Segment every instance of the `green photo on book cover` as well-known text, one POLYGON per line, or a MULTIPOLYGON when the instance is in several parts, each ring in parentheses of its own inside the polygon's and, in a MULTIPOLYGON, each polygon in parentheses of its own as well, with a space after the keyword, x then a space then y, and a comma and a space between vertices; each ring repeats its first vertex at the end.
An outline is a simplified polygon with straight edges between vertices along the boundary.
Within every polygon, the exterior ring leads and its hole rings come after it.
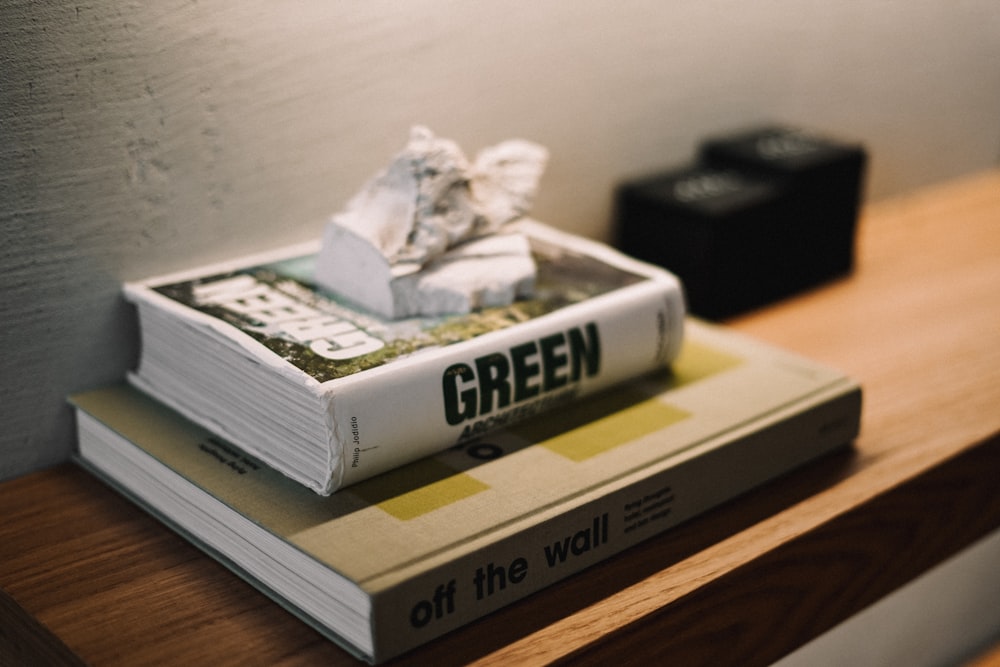
POLYGON ((316 256, 309 255, 153 288, 160 294, 236 327, 319 382, 345 377, 418 352, 467 340, 488 332, 497 331, 648 279, 586 255, 533 241, 533 254, 538 269, 534 294, 530 299, 520 300, 508 306, 487 308, 461 315, 388 320, 368 312, 316 287, 312 280, 316 256))

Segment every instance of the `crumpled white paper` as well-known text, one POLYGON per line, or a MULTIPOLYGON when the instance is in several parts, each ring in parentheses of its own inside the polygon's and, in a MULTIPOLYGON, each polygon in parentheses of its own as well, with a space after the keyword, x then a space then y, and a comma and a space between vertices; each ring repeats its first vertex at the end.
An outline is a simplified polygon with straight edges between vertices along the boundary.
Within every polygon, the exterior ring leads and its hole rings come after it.
POLYGON ((510 140, 483 150, 471 164, 455 142, 434 136, 429 129, 419 126, 412 128, 408 144, 387 167, 372 178, 326 226, 315 279, 323 287, 381 315, 392 318, 466 312, 479 307, 505 305, 532 293, 536 270, 527 241, 503 229, 509 223, 526 215, 533 201, 549 155, 543 146, 524 140, 510 140), (513 237, 485 243, 486 237, 513 237))

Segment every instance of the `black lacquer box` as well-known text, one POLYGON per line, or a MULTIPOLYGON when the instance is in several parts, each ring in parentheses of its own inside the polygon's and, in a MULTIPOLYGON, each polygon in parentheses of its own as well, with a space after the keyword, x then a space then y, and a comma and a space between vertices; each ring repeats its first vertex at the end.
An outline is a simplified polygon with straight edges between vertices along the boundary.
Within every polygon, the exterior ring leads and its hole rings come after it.
POLYGON ((867 158, 864 148, 782 126, 770 126, 703 140, 694 164, 623 184, 616 193, 616 242, 624 252, 671 269, 684 283, 691 313, 710 319, 722 319, 793 294, 849 272, 853 265, 857 219, 867 158))

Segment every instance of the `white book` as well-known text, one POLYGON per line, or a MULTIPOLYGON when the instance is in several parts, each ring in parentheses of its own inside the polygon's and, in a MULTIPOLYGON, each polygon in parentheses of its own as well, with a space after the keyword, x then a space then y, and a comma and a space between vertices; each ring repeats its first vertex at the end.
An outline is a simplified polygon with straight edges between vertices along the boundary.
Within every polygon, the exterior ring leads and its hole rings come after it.
POLYGON ((539 270, 534 298, 463 315, 389 320, 370 313, 314 286, 317 243, 125 285, 125 296, 138 307, 141 333, 141 362, 128 379, 136 386, 197 423, 217 433, 293 479, 323 495, 546 410, 664 367, 676 356, 682 341, 685 311, 681 285, 671 273, 626 256, 605 245, 528 220, 517 223, 529 239, 539 270))

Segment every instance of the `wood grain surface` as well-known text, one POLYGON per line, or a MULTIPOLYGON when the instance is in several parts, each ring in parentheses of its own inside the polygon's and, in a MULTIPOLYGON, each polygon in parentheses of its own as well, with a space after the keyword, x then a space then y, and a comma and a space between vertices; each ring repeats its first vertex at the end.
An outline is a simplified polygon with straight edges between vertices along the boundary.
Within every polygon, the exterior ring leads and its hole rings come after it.
MULTIPOLYGON (((995 491, 1000 449, 1000 171, 992 171, 869 206, 862 217, 857 269, 850 277, 731 322, 738 329, 848 371, 861 381, 866 393, 861 435, 854 448, 825 458, 397 660, 401 664, 645 663, 667 657, 681 665, 766 665, 828 629, 1000 526, 1000 496, 995 491)), ((72 464, 64 465, 0 484, 0 664, 42 657, 48 662, 130 665, 150 663, 354 665, 354 659, 72 464)))

